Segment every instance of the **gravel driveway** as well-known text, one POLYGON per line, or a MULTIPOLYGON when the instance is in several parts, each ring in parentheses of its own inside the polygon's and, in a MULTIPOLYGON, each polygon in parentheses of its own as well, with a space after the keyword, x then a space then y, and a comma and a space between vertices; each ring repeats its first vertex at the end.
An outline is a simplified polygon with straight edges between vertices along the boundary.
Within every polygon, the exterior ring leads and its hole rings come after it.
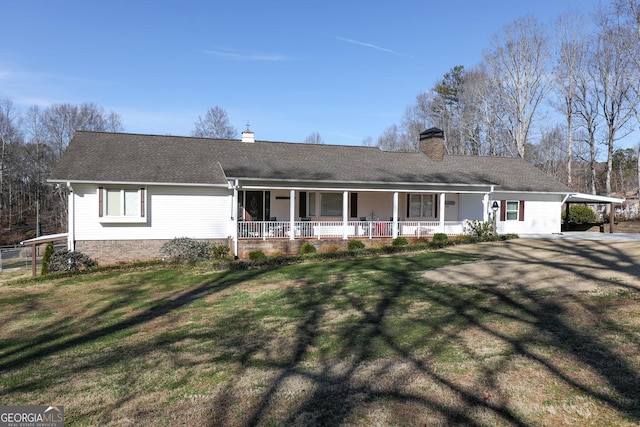
POLYGON ((452 252, 461 252, 477 254, 481 257, 479 261, 427 271, 423 276, 426 280, 465 285, 479 284, 494 285, 502 287, 526 287, 532 289, 545 289, 570 293, 601 290, 615 288, 622 290, 640 290, 640 235, 621 235, 601 233, 572 233, 563 235, 526 237, 507 241, 455 246, 445 249, 452 252))

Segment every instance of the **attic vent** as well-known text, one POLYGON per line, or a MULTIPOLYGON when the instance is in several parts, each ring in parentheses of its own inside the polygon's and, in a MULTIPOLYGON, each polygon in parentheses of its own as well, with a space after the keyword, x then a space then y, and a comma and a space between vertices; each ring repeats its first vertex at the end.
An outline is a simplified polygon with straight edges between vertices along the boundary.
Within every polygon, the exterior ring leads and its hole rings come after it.
POLYGON ((247 129, 242 132, 242 142, 251 143, 255 143, 254 132, 250 130, 249 125, 249 123, 247 123, 247 129))

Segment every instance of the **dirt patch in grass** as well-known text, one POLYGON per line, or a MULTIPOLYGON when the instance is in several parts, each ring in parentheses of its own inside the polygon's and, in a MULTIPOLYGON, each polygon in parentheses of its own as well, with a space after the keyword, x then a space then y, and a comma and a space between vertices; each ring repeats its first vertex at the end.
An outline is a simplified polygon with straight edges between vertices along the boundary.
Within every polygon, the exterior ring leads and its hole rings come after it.
POLYGON ((431 281, 468 285, 475 284, 485 284, 511 288, 523 287, 528 289, 557 291, 572 293, 590 291, 618 289, 640 289, 640 244, 636 241, 596 241, 525 239, 513 239, 498 245, 490 243, 449 247, 445 250, 452 253, 474 253, 482 256, 479 261, 462 265, 449 266, 425 272, 423 277, 431 281))

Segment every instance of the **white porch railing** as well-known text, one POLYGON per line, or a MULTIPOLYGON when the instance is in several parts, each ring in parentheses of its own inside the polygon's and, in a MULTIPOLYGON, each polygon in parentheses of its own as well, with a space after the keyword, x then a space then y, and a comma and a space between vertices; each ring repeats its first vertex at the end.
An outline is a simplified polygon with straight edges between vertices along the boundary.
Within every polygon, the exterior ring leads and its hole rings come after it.
MULTIPOLYGON (((465 221, 445 221, 443 226, 439 221, 398 221, 398 236, 407 237, 429 237, 436 233, 444 233, 450 236, 465 234, 465 221)), ((238 239, 276 239, 291 238, 292 230, 290 221, 257 221, 245 222, 238 222, 238 239)), ((341 238, 345 236, 344 225, 342 221, 295 221, 293 227, 293 238, 313 238, 317 239, 328 238, 341 238)), ((349 221, 346 226, 346 236, 372 239, 376 237, 393 237, 393 221, 349 221)))

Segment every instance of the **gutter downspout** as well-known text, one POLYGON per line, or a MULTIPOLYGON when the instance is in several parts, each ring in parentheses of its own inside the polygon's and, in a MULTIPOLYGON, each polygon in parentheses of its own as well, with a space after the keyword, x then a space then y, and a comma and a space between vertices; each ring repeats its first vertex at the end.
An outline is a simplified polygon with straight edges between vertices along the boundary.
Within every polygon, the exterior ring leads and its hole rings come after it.
POLYGON ((75 198, 73 189, 71 185, 71 182, 67 182, 67 188, 69 192, 68 199, 68 229, 67 248, 70 252, 75 250, 75 198))
POLYGON ((238 199, 239 181, 236 179, 233 185, 232 215, 233 227, 232 235, 234 242, 234 246, 233 251, 234 255, 234 259, 238 258, 239 251, 238 232, 238 206, 239 204, 238 199))

